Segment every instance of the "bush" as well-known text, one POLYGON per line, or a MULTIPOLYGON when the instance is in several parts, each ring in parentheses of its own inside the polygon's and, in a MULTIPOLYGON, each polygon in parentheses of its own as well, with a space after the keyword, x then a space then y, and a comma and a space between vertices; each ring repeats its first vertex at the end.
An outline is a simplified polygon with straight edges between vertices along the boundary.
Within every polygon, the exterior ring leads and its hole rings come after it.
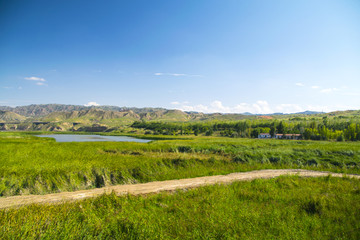
POLYGON ((320 200, 312 198, 304 203, 303 202, 302 208, 304 211, 310 215, 314 215, 316 214, 321 215, 323 211, 324 206, 323 205, 320 200))

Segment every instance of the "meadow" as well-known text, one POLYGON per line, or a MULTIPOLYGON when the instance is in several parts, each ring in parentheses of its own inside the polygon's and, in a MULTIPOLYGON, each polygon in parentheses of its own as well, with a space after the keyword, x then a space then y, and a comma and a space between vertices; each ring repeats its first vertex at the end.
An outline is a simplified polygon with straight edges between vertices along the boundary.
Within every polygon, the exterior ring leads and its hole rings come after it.
POLYGON ((302 178, 295 176, 283 176, 278 178, 268 180, 260 179, 249 182, 236 182, 229 185, 217 185, 146 196, 126 196, 118 197, 112 194, 75 202, 56 205, 32 205, 16 209, 0 210, 0 239, 7 239, 360 239, 360 180, 345 178, 324 177, 320 178, 302 178))
POLYGON ((352 142, 308 141, 281 140, 262 140, 256 139, 195 136, 151 136, 155 140, 149 143, 119 142, 100 142, 56 143, 54 139, 33 137, 33 133, 19 132, 0 132, 0 196, 24 195, 29 194, 42 194, 95 188, 112 185, 130 183, 137 183, 222 174, 260 169, 289 168, 300 168, 349 173, 360 173, 360 142, 352 142))

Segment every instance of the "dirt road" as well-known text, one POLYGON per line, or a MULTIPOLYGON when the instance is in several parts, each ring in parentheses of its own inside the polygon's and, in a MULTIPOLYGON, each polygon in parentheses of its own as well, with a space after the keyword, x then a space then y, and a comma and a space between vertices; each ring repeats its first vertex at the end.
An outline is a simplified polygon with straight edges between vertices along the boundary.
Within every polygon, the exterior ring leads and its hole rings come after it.
MULTIPOLYGON (((197 187, 207 185, 222 183, 229 183, 235 181, 243 181, 263 178, 267 179, 277 177, 281 175, 297 175, 305 177, 315 177, 328 176, 329 174, 334 177, 343 177, 344 174, 296 169, 278 169, 274 170, 261 170, 248 172, 234 173, 226 175, 209 176, 185 179, 152 182, 141 184, 118 185, 94 189, 71 192, 65 192, 43 195, 30 195, 20 196, 4 197, 0 198, 0 208, 18 207, 23 205, 47 203, 60 203, 66 201, 71 201, 94 197, 101 195, 101 194, 114 192, 118 195, 122 195, 129 194, 136 195, 153 193, 157 193, 163 191, 172 191, 178 189, 184 189, 197 187)), ((346 176, 360 179, 360 175, 346 175, 346 176)))

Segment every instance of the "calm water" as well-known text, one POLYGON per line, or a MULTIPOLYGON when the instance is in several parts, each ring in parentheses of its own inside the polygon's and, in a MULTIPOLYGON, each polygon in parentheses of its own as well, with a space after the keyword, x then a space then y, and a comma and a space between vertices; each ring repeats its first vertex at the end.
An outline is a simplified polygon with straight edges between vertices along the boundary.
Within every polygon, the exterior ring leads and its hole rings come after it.
POLYGON ((132 138, 134 137, 120 136, 111 136, 91 135, 84 135, 64 134, 53 134, 49 135, 35 135, 38 137, 44 137, 53 138, 58 142, 99 142, 106 141, 127 142, 135 142, 146 143, 151 141, 151 140, 132 138))

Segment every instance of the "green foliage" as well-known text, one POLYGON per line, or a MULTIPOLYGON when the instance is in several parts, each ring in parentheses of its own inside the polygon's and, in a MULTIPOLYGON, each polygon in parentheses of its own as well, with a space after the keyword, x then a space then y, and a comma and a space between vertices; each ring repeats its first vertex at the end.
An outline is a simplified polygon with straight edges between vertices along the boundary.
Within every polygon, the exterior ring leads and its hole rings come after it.
POLYGON ((147 143, 121 142, 92 142, 56 143, 54 139, 38 138, 26 133, 2 132, 0 136, 0 196, 38 194, 96 188, 109 185, 144 182, 222 174, 259 169, 276 168, 301 168, 339 172, 360 173, 360 142, 290 141, 231 138, 209 137, 190 137, 184 138, 173 136, 151 136, 160 140, 147 143))
POLYGON ((326 116, 324 117, 315 119, 303 118, 298 117, 280 121, 271 119, 259 119, 235 121, 223 121, 189 122, 185 123, 181 122, 175 122, 137 121, 132 124, 131 127, 138 129, 152 130, 154 134, 173 134, 186 135, 193 134, 196 136, 200 134, 208 136, 217 133, 217 135, 228 137, 246 137, 257 138, 260 133, 270 133, 273 137, 276 133, 283 134, 302 134, 302 138, 308 140, 335 140, 340 141, 344 140, 351 141, 360 141, 360 119, 357 117, 352 118, 350 122, 347 118, 342 118, 334 117, 330 118, 326 116))
MULTIPOLYGON (((54 205, 35 205, 14 209, 0 210, 0 239, 204 239, 323 239, 360 239, 360 181, 355 179, 326 177, 317 179, 301 178, 295 176, 248 182, 240 182, 224 186, 209 186, 191 190, 178 191, 173 194, 165 193, 143 197, 124 196, 119 198, 113 194, 77 202, 54 205)), ((37 194, 95 188, 117 184, 134 183, 223 174, 234 172, 271 168, 301 168, 349 173, 360 173, 360 142, 298 141, 288 141, 214 137, 207 137, 150 136, 158 140, 149 143, 109 142, 58 143, 49 138, 36 138, 29 133, 9 132, 0 132, 0 196, 37 194)), ((251 122, 242 122, 236 131, 230 129, 231 133, 243 134, 251 122)), ((183 126, 182 130, 194 131, 183 126)), ((355 138, 357 129, 355 124, 355 138)), ((203 128, 198 126, 199 132, 203 128)))
POLYGON ((173 193, 164 193, 147 196, 126 196, 118 197, 113 194, 71 203, 65 203, 57 205, 33 205, 16 209, 0 210, 0 238, 5 239, 156 239, 360 239, 360 181, 355 179, 326 177, 322 178, 302 178, 295 176, 284 176, 274 179, 265 180, 260 179, 249 182, 238 182, 228 185, 217 185, 188 190, 180 190, 173 193))

